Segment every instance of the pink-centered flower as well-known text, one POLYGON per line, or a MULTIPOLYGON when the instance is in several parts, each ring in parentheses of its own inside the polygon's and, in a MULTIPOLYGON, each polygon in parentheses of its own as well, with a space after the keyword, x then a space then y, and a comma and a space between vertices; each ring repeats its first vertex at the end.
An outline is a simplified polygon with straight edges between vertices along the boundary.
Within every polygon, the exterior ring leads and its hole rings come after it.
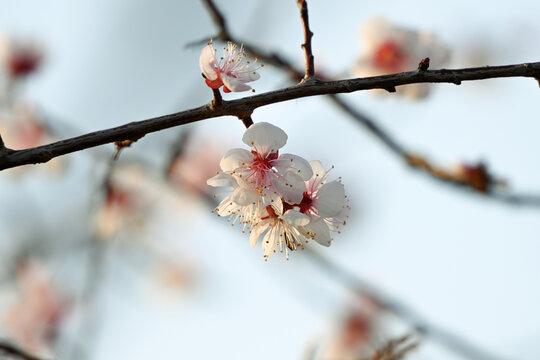
MULTIPOLYGON (((242 139, 245 144, 251 146, 251 151, 243 149, 232 149, 225 154, 220 163, 221 170, 244 182, 247 188, 254 189, 263 197, 264 201, 270 203, 281 198, 290 203, 296 203, 301 200, 305 187, 305 183, 312 175, 311 167, 307 161, 301 157, 291 154, 279 154, 279 149, 286 145, 287 137, 285 132, 279 128, 266 122, 262 122, 251 125, 246 131, 242 139)), ((247 204, 238 202, 242 206, 247 204)))
POLYGON ((267 258, 277 251, 288 253, 303 248, 305 243, 312 239, 325 246, 329 246, 332 240, 330 232, 339 232, 340 226, 345 225, 346 211, 346 197, 340 180, 327 182, 328 174, 319 161, 308 162, 302 158, 291 154, 279 155, 279 149, 285 145, 288 136, 282 130, 265 122, 252 125, 244 134, 243 142, 251 146, 251 150, 235 149, 228 151, 219 163, 223 171, 207 180, 208 185, 215 187, 228 188, 229 194, 221 201, 216 210, 218 216, 231 217, 227 220, 233 224, 239 224, 244 232, 250 231, 250 243, 253 248, 262 236, 263 257, 267 258))
POLYGON ((281 252, 285 251, 288 260, 288 250, 295 251, 304 247, 304 243, 309 239, 302 231, 302 227, 307 225, 310 221, 310 217, 302 213, 296 209, 291 209, 285 210, 284 205, 280 200, 271 205, 267 205, 259 220, 253 227, 250 233, 250 244, 253 248, 262 235, 262 247, 265 259, 279 250, 281 252))
MULTIPOLYGON (((383 18, 375 18, 365 24, 361 33, 363 48, 363 53, 355 66, 354 71, 357 76, 367 77, 416 70, 420 61, 426 57, 430 57, 430 68, 440 68, 448 62, 450 55, 449 49, 440 43, 438 39, 432 34, 424 32, 419 32, 394 25, 383 18)), ((396 87, 397 93, 405 95, 411 98, 417 99, 426 97, 429 93, 430 88, 429 84, 412 84, 396 87)))
POLYGON ((310 217, 310 222, 302 228, 302 232, 322 245, 327 246, 331 244, 332 238, 330 232, 339 232, 340 227, 346 224, 346 213, 348 208, 343 184, 338 180, 327 182, 329 171, 325 171, 320 161, 310 161, 313 171, 313 177, 306 182, 306 190, 303 194, 303 197, 299 204, 291 205, 285 204, 292 207, 298 207, 300 212, 310 217))
POLYGON ((224 49, 224 55, 218 60, 216 57, 216 51, 210 43, 203 49, 200 58, 200 67, 203 74, 206 79, 206 84, 213 89, 217 89, 223 86, 224 92, 239 92, 246 91, 251 89, 247 82, 258 80, 261 76, 256 71, 263 66, 256 63, 256 59, 252 62, 247 60, 244 62, 246 55, 242 45, 239 49, 237 45, 230 43, 224 49))

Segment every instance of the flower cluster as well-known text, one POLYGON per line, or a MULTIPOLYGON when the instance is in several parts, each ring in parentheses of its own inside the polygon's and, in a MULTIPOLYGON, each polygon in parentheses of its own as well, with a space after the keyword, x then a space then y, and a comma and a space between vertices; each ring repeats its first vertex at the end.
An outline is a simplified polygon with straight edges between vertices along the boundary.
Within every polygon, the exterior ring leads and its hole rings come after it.
MULTIPOLYGON (((364 52, 356 64, 354 71, 356 75, 364 77, 382 75, 393 73, 415 70, 422 59, 429 57, 431 67, 436 68, 443 66, 448 62, 450 55, 449 49, 440 43, 433 34, 411 30, 397 26, 382 18, 375 18, 365 24, 362 30, 362 42, 364 46, 364 52)), ((425 98, 429 93, 429 84, 413 84, 397 87, 397 93, 415 99, 425 98)))
POLYGON ((250 151, 243 149, 233 149, 227 152, 221 160, 220 165, 222 171, 207 181, 210 186, 231 188, 233 192, 223 199, 216 210, 219 216, 231 216, 230 222, 239 224, 250 233, 250 243, 253 248, 262 236, 262 246, 265 258, 277 251, 285 252, 288 259, 288 252, 303 248, 310 238, 325 246, 329 246, 331 242, 331 232, 338 232, 341 225, 345 225, 345 205, 346 197, 340 180, 328 182, 328 171, 324 170, 320 161, 308 162, 301 157, 291 154, 279 154, 279 150, 286 144, 287 136, 283 130, 268 123, 262 122, 251 125, 246 131, 242 139, 244 143, 251 147, 250 151))
POLYGON ((224 48, 224 54, 218 62, 216 55, 216 51, 210 42, 202 51, 200 58, 200 66, 202 73, 206 80, 206 84, 213 89, 219 89, 222 85, 224 92, 239 92, 246 91, 252 88, 245 83, 257 80, 261 77, 256 71, 264 65, 258 65, 256 59, 254 62, 244 61, 246 54, 242 45, 239 49, 237 45, 230 42, 224 48))

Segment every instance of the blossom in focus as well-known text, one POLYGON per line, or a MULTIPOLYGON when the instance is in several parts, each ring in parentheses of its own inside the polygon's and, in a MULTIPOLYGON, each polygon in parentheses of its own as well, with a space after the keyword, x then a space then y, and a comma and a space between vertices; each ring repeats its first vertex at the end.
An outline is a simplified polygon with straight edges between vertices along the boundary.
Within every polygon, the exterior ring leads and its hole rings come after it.
POLYGON ((310 223, 303 227, 303 232, 308 235, 320 244, 325 246, 329 246, 332 240, 330 232, 338 232, 341 226, 346 224, 346 198, 343 184, 341 183, 340 179, 329 182, 327 182, 329 171, 325 171, 320 161, 310 161, 313 171, 313 177, 306 182, 306 190, 300 203, 298 204, 300 212, 310 217, 310 223))
MULTIPOLYGON (((244 182, 243 188, 254 190, 267 201, 272 202, 282 197, 288 202, 293 203, 299 202, 305 189, 305 183, 312 175, 311 167, 307 161, 301 157, 291 154, 279 154, 279 150, 287 143, 287 136, 283 130, 266 122, 261 122, 252 125, 245 131, 242 141, 251 147, 251 151, 243 149, 233 149, 227 152, 221 160, 220 165, 223 172, 227 173, 244 182)), ((240 205, 246 205, 252 202, 250 198, 244 199, 240 196, 245 192, 238 191, 233 200, 240 205)))
POLYGON ((57 290, 53 286, 49 274, 43 266, 35 261, 27 260, 18 267, 16 275, 19 292, 17 299, 4 315, 3 324, 8 334, 27 351, 38 353, 49 352, 56 336, 58 328, 69 307, 67 301, 58 294, 57 290))
MULTIPOLYGON (((375 18, 365 24, 361 32, 362 42, 364 50, 354 69, 355 76, 364 77, 374 76, 416 70, 420 61, 429 56, 431 68, 439 68, 443 66, 449 61, 450 55, 449 49, 438 41, 433 34, 406 29, 392 24, 384 18, 375 18)), ((430 84, 412 84, 396 87, 397 92, 414 99, 424 98, 429 94, 430 84)))
POLYGON ((247 82, 258 80, 261 76, 256 71, 264 65, 258 65, 256 60, 252 62, 247 60, 244 62, 246 55, 242 45, 239 49, 234 43, 229 42, 225 48, 223 56, 218 60, 216 57, 216 51, 210 43, 203 49, 200 58, 200 67, 205 79, 207 85, 213 89, 217 89, 223 86, 224 92, 239 92, 246 91, 251 89, 247 82))
POLYGON ((262 235, 262 247, 265 259, 277 251, 285 252, 288 259, 288 250, 296 251, 299 248, 303 248, 303 243, 309 239, 301 232, 302 227, 309 224, 310 218, 296 209, 292 208, 286 210, 284 204, 279 200, 275 204, 266 206, 260 217, 254 225, 250 233, 250 244, 253 248, 262 235))
POLYGON ((253 248, 261 237, 264 257, 268 257, 278 250, 285 253, 288 259, 288 252, 303 248, 305 243, 312 239, 325 246, 329 246, 332 239, 329 232, 338 232, 341 225, 345 224, 346 199, 343 186, 340 181, 327 182, 328 174, 319 161, 308 162, 299 156, 291 154, 279 155, 279 149, 285 145, 288 136, 282 130, 268 123, 259 123, 251 126, 244 134, 243 141, 252 147, 251 152, 243 149, 233 149, 226 153, 220 164, 223 171, 207 181, 210 186, 228 189, 229 194, 221 201, 216 210, 219 216, 228 216, 231 223, 240 225, 243 232, 250 232, 250 243, 253 248))

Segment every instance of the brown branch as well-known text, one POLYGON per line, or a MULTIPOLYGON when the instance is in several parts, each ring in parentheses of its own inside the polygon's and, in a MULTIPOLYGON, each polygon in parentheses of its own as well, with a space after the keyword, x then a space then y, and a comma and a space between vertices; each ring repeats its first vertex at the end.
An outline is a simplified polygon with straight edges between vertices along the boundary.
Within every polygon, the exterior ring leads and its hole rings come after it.
POLYGON ((212 104, 214 107, 218 107, 222 106, 223 100, 219 89, 212 89, 214 97, 212 104))
POLYGON ((314 65, 314 57, 312 51, 312 42, 313 32, 310 31, 309 24, 307 1, 305 0, 298 0, 297 2, 300 9, 301 17, 303 25, 304 33, 304 42, 301 46, 304 49, 306 60, 305 80, 312 78, 315 74, 314 65))
POLYGON ((246 128, 249 128, 252 124, 253 126, 253 121, 251 117, 252 116, 247 116, 240 119, 243 123, 246 128))
POLYGON ((9 150, 0 157, 0 170, 28 164, 42 163, 59 156, 108 143, 130 139, 138 139, 149 133, 155 132, 169 128, 211 118, 229 115, 241 118, 251 115, 254 109, 267 105, 310 96, 348 93, 362 90, 379 89, 385 89, 390 87, 409 84, 430 82, 441 83, 459 83, 466 81, 507 77, 540 77, 540 62, 534 63, 500 66, 449 70, 429 70, 421 72, 414 71, 381 76, 334 81, 327 81, 309 82, 286 88, 262 94, 231 101, 223 101, 222 106, 216 107, 211 104, 172 114, 141 121, 129 123, 121 126, 94 132, 76 137, 33 148, 22 150, 9 150))
POLYGON ((7 355, 19 358, 25 360, 43 360, 22 350, 8 343, 2 342, 0 342, 0 352, 7 355))
POLYGON ((411 334, 409 334, 399 338, 393 339, 387 342, 385 346, 380 349, 377 349, 375 353, 371 356, 361 360, 399 360, 401 359, 410 352, 418 347, 418 342, 414 341, 411 334))
POLYGON ((303 251, 315 262, 319 265, 321 270, 332 278, 337 280, 350 290, 359 296, 368 298, 372 300, 379 306, 389 312, 394 314, 410 324, 418 333, 438 343, 458 355, 473 360, 496 360, 500 358, 490 353, 456 334, 431 323, 415 310, 392 297, 384 293, 368 282, 316 252, 307 248, 303 251))

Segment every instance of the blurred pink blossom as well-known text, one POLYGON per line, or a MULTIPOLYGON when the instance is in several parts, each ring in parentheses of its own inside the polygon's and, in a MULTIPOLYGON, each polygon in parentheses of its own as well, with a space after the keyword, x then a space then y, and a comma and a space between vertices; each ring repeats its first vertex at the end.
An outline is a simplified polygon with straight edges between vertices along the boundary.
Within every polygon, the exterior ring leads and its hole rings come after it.
MULTIPOLYGON (((450 50, 445 46, 431 33, 416 31, 394 25, 384 18, 376 18, 367 22, 362 29, 361 33, 363 53, 355 65, 354 70, 355 74, 360 77, 367 77, 416 70, 420 61, 426 57, 430 57, 430 67, 436 69, 442 67, 450 60, 450 50)), ((397 92, 413 99, 421 99, 429 95, 430 84, 413 84, 396 87, 397 92)))
POLYGON ((60 295, 53 285, 47 270, 43 265, 33 260, 26 260, 19 265, 16 274, 16 279, 18 287, 18 295, 16 300, 3 316, 3 323, 6 331, 12 338, 28 351, 35 353, 49 352, 54 343, 60 324, 70 307, 68 301, 60 295))

